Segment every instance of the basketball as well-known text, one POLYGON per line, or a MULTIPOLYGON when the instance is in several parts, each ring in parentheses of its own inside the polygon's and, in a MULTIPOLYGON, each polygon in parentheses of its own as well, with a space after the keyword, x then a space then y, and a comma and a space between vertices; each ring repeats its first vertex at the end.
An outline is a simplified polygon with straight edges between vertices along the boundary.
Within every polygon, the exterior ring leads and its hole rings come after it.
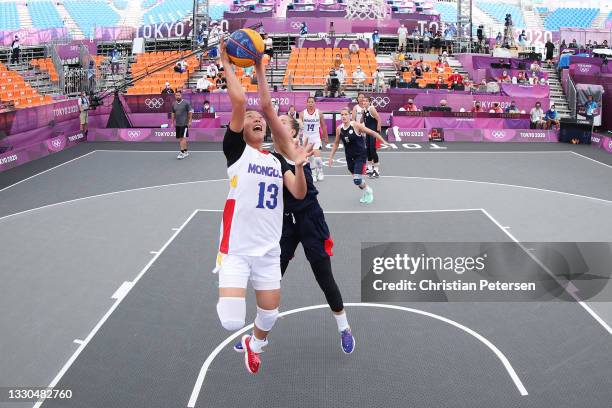
POLYGON ((251 29, 241 29, 232 33, 227 42, 227 53, 231 62, 235 65, 241 67, 249 67, 255 64, 256 61, 262 58, 264 50, 264 43, 262 37, 255 31, 251 29))

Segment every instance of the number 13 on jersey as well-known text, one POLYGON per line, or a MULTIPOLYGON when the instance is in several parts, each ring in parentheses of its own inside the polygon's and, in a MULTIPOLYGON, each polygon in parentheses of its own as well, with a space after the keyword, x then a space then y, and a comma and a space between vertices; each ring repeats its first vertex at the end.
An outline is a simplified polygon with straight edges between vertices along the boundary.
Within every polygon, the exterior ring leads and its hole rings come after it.
POLYGON ((278 197, 279 187, 275 184, 269 184, 266 189, 266 182, 259 182, 259 194, 258 203, 256 208, 264 208, 273 209, 277 207, 278 201, 278 197), (266 190, 269 195, 269 199, 265 200, 266 190))

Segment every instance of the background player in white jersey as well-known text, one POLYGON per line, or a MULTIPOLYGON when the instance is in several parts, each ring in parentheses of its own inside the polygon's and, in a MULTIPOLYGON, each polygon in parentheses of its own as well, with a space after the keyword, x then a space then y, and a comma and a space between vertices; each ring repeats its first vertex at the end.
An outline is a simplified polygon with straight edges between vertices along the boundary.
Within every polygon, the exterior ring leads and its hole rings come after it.
POLYGON ((315 98, 311 96, 307 100, 307 107, 304 111, 300 113, 300 121, 302 125, 303 144, 309 143, 313 144, 314 153, 311 159, 311 166, 313 169, 313 180, 318 181, 324 180, 323 167, 320 150, 322 145, 322 138, 325 145, 329 142, 326 125, 323 114, 316 108, 315 98))
MULTIPOLYGON (((219 300, 217 306, 217 313, 224 328, 234 331, 244 327, 246 312, 246 290, 249 279, 255 289, 257 312, 252 335, 243 335, 242 340, 246 368, 251 373, 256 373, 260 365, 260 354, 267 341, 267 335, 276 322, 280 300, 280 241, 283 219, 283 187, 287 188, 297 198, 305 197, 307 187, 303 171, 283 175, 281 161, 278 157, 261 150, 266 130, 266 122, 258 112, 252 111, 246 112, 246 98, 227 56, 225 44, 221 42, 221 60, 224 66, 228 92, 232 105, 231 119, 223 141, 223 151, 227 161, 230 188, 223 213, 219 251, 215 270, 219 275, 219 300)), ((275 139, 275 146, 288 157, 297 163, 303 164, 311 154, 311 149, 296 146, 289 136, 275 139)), ((273 105, 262 105, 264 111, 274 111, 273 105)), ((263 72, 261 61, 255 69, 263 72)))
POLYGON ((351 115, 351 120, 357 123, 364 124, 364 113, 366 109, 365 105, 365 101, 366 97, 364 93, 360 91, 357 98, 357 104, 353 107, 351 115))

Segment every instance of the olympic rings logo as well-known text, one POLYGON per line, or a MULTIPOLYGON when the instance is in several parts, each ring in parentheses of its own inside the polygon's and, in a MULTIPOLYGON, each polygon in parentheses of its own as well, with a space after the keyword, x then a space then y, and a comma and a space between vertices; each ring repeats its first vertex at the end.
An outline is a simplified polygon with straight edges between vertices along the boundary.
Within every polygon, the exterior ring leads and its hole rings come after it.
POLYGON ((374 97, 372 100, 372 105, 376 108, 383 108, 387 106, 390 102, 390 98, 388 97, 374 97))
POLYGON ((492 137, 497 139, 501 139, 505 137, 505 132, 502 130, 498 130, 496 131, 492 131, 491 134, 492 137))
POLYGON ((151 109, 157 109, 161 108, 164 104, 164 99, 162 98, 148 98, 146 99, 145 100, 145 105, 151 109))
POLYGON ((301 23, 297 21, 292 21, 290 27, 293 29, 300 29, 301 27, 301 23))
POLYGON ((608 150, 612 151, 612 141, 611 139, 608 143, 608 150))
POLYGON ((590 65, 579 64, 579 70, 584 73, 589 72, 590 68, 590 65))
POLYGON ((133 139, 137 139, 141 135, 140 131, 136 130, 138 131, 128 131, 127 136, 128 134, 128 138, 133 139))
POLYGON ((54 148, 58 148, 61 147, 62 143, 61 140, 57 139, 53 139, 51 143, 54 148))

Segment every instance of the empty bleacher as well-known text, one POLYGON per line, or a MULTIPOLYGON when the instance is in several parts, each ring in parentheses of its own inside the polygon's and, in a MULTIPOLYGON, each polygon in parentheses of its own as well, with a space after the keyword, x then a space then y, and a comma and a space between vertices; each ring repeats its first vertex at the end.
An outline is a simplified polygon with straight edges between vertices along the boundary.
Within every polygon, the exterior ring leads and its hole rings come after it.
POLYGON ((0 30, 15 30, 19 28, 19 17, 17 9, 16 3, 12 2, 0 2, 0 30))
POLYGON ((119 21, 119 15, 111 8, 106 0, 65 0, 64 5, 76 23, 80 28, 85 36, 90 36, 96 27, 109 27, 116 26, 119 21))
POLYGON ((441 21, 446 22, 457 22, 457 7, 455 3, 438 2, 434 4, 434 9, 440 13, 440 17, 441 21))
POLYGON ((52 97, 49 95, 42 96, 26 82, 23 77, 16 72, 8 70, 6 66, 0 63, 0 101, 7 103, 13 103, 15 108, 18 109, 42 105, 52 102, 52 97))
MULTIPOLYGON (((176 89, 183 88, 191 73, 198 67, 200 61, 195 57, 191 57, 186 60, 188 67, 187 72, 182 73, 178 73, 173 70, 173 66, 167 67, 160 71, 154 73, 135 83, 127 92, 129 94, 143 94, 160 93, 165 86, 166 81, 170 83, 171 88, 176 89)), ((132 64, 131 69, 132 77, 135 78, 148 71, 152 71, 164 65, 164 64, 175 60, 181 56, 189 53, 189 51, 165 51, 140 54, 136 57, 136 61, 132 64)))
POLYGON ((148 11, 143 16, 143 20, 145 24, 168 23, 181 20, 193 10, 193 1, 189 0, 167 0, 160 3, 148 11))
POLYGON ((503 24, 505 22, 505 18, 506 14, 511 14, 513 22, 514 28, 527 28, 523 16, 523 14, 519 6, 509 4, 505 3, 481 2, 480 1, 476 3, 477 7, 493 18, 499 22, 503 24))
POLYGON ((340 53, 346 72, 346 84, 352 84, 352 75, 358 65, 359 65, 366 75, 366 84, 370 84, 373 72, 377 69, 377 63, 372 49, 360 49, 358 53, 349 55, 348 48, 297 48, 292 51, 288 61, 286 73, 283 82, 286 87, 289 83, 290 76, 292 86, 321 86, 325 84, 325 78, 329 74, 330 68, 334 67, 334 60, 336 55, 340 53))
POLYGON ((63 22, 61 16, 60 16, 54 3, 50 1, 36 1, 28 3, 28 7, 32 21, 34 27, 42 29, 48 28, 61 27, 63 26, 63 22))
POLYGON ((569 27, 586 28, 590 27, 593 21, 599 13, 599 9, 595 8, 559 8, 547 15, 544 20, 545 28, 548 30, 558 30, 562 27, 569 27))

